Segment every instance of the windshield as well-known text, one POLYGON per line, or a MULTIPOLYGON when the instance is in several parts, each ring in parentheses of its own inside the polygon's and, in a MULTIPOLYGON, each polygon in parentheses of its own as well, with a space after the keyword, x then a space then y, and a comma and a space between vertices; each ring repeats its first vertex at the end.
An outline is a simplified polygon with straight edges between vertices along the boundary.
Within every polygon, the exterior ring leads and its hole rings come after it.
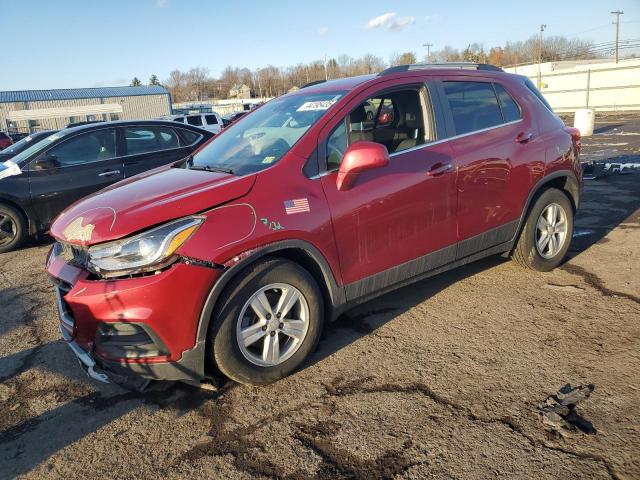
POLYGON ((20 165, 22 163, 34 154, 39 152, 45 149, 50 144, 64 135, 60 131, 47 137, 35 143, 16 155, 15 157, 11 158, 11 161, 15 163, 20 165))
POLYGON ((216 138, 206 147, 195 155, 188 165, 192 168, 210 167, 230 171, 237 175, 242 175, 262 170, 278 162, 322 115, 343 96, 344 92, 330 92, 332 93, 298 94, 274 99, 250 114, 230 126, 225 133, 216 138))
POLYGON ((9 147, 3 150, 0 154, 5 154, 14 155, 32 145, 38 142, 45 137, 41 135, 35 136, 30 135, 23 138, 9 147))

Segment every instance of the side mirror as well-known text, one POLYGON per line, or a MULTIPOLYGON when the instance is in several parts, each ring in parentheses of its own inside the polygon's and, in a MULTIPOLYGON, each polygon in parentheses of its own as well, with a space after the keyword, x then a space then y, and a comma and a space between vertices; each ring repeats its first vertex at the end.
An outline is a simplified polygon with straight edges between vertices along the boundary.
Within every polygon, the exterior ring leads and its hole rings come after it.
POLYGON ((56 155, 48 154, 41 157, 36 160, 34 165, 35 169, 43 170, 57 168, 59 167, 59 162, 56 155))
POLYGON ((344 191, 350 189, 353 185, 360 173, 371 169, 384 167, 388 165, 389 161, 389 155, 385 146, 378 143, 367 141, 358 141, 349 146, 345 153, 339 169, 336 184, 338 191, 344 191))

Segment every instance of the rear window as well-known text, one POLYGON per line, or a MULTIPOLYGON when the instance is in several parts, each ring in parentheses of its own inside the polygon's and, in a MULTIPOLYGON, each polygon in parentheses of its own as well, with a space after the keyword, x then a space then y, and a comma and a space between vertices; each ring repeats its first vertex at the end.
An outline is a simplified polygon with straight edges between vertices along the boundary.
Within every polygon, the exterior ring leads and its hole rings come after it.
POLYGON ((202 121, 202 117, 199 115, 195 115, 197 116, 190 116, 186 117, 187 119, 187 123, 191 125, 197 126, 201 126, 203 125, 202 121))
POLYGON ((191 131, 183 129, 179 129, 179 132, 182 138, 184 145, 185 145, 189 146, 194 144, 200 137, 201 139, 201 135, 191 131))
POLYGON ((126 147, 128 155, 140 154, 170 149, 178 147, 178 139, 173 129, 162 127, 128 127, 124 129, 126 147))
POLYGON ((484 82, 454 81, 446 81, 444 85, 445 93, 452 113, 456 134, 459 135, 499 125, 503 122, 501 111, 492 84, 484 82))

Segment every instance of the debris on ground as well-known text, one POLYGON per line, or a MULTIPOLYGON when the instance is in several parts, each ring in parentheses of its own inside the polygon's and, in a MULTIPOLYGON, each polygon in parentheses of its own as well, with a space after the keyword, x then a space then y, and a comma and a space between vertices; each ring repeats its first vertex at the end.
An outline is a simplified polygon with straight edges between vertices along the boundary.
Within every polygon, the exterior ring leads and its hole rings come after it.
POLYGON ((596 387, 592 384, 571 386, 568 382, 555 394, 548 396, 539 406, 540 413, 543 423, 548 426, 561 435, 578 430, 584 433, 591 434, 597 433, 596 429, 591 422, 584 418, 575 410, 578 403, 587 400, 596 387))

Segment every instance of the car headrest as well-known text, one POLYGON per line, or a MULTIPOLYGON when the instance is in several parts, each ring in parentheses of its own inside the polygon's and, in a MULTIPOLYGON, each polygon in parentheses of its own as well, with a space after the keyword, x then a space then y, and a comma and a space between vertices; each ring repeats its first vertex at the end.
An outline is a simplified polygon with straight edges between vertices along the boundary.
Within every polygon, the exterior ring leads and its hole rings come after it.
POLYGON ((367 114, 364 105, 359 105, 350 115, 350 123, 360 123, 365 122, 367 118, 367 114))

